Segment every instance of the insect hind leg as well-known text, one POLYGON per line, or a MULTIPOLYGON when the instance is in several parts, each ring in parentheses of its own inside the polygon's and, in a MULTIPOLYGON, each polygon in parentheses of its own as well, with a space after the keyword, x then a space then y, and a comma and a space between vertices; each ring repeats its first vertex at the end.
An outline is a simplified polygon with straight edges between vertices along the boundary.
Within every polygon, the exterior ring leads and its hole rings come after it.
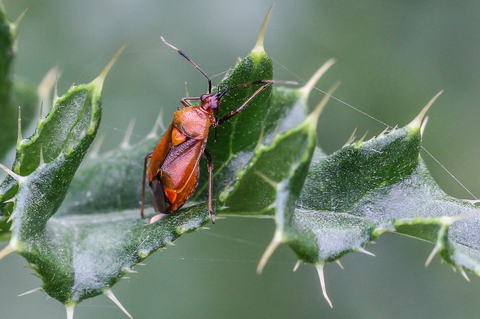
POLYGON ((209 173, 209 178, 208 199, 208 206, 210 218, 212 222, 212 224, 214 224, 213 209, 212 199, 213 187, 212 188, 213 182, 213 162, 212 158, 211 153, 206 147, 204 150, 205 157, 206 155, 208 169, 209 173))

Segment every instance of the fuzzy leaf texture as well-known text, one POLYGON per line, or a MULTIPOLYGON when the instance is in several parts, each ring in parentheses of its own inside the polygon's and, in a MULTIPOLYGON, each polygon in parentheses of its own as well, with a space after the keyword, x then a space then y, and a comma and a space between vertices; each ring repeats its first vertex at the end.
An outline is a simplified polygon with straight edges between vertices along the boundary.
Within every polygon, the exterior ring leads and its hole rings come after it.
MULTIPOLYGON (((433 180, 419 155, 421 144, 421 126, 426 109, 406 127, 393 129, 367 141, 352 141, 338 151, 327 156, 316 145, 317 120, 328 99, 328 94, 309 116, 308 95, 318 79, 334 63, 330 60, 301 88, 277 87, 263 91, 239 114, 218 128, 216 142, 210 137, 207 147, 212 151, 214 162, 214 189, 216 213, 220 215, 262 216, 274 218, 277 226, 274 236, 259 265, 260 272, 277 246, 282 243, 289 245, 301 261, 314 264, 318 270, 325 297, 329 303, 323 276, 323 265, 354 251, 366 252, 363 248, 383 233, 390 230, 435 243, 434 250, 453 267, 478 274, 480 221, 474 205, 468 201, 455 199, 445 194, 433 180)), ((111 291, 112 286, 150 254, 171 244, 182 234, 199 229, 209 221, 206 199, 207 191, 206 163, 202 161, 200 182, 196 193, 184 208, 152 224, 138 215, 144 155, 153 150, 160 138, 155 130, 136 145, 124 145, 106 154, 86 153, 95 137, 101 118, 100 93, 109 65, 99 77, 90 83, 70 88, 62 97, 55 97, 50 114, 38 121, 35 133, 16 145, 17 154, 11 173, 0 186, 0 211, 3 217, 0 238, 9 240, 0 257, 14 251, 24 256, 43 281, 41 290, 66 305, 71 317, 75 305, 87 298, 105 294, 118 303, 111 291)), ((220 90, 253 80, 273 78, 272 62, 263 49, 261 37, 251 53, 239 63, 219 85, 220 90)), ((221 101, 221 114, 226 114, 241 105, 259 86, 255 85, 230 91, 221 101)), ((3 72, 0 84, 8 96, 12 95, 7 72, 3 72)), ((154 216, 150 198, 147 195, 147 217, 154 216)), ((4 149, 15 146, 16 138, 0 146, 4 149)), ((7 130, 16 132, 16 128, 0 126, 0 130, 7 130)))
MULTIPOLYGON (((153 149, 160 138, 153 132, 137 145, 124 145, 111 153, 98 156, 93 155, 77 170, 95 136, 101 117, 100 92, 106 72, 90 83, 73 87, 63 96, 54 98, 54 104, 47 117, 38 121, 35 135, 18 143, 16 160, 12 168, 13 173, 3 182, 0 195, 5 206, 4 213, 10 224, 10 240, 0 257, 14 251, 24 256, 43 281, 42 290, 71 309, 82 300, 104 293, 111 298, 111 287, 135 266, 153 252, 172 243, 181 235, 205 225, 209 219, 206 202, 185 208, 153 224, 139 217, 139 203, 141 187, 139 178, 142 174, 144 155, 153 149)), ((292 124, 288 117, 293 116, 301 120, 302 116, 298 116, 298 98, 301 94, 295 90, 278 88, 273 91, 269 88, 254 99, 245 111, 257 109, 255 122, 243 113, 218 128, 217 139, 226 143, 214 143, 211 147, 217 168, 215 178, 216 190, 221 190, 237 178, 237 171, 254 156, 255 146, 261 137, 272 140, 276 132, 286 132, 292 124), (244 134, 243 128, 248 126, 250 134, 244 134)), ((257 45, 247 57, 243 59, 220 85, 221 89, 258 79, 270 79, 273 73, 272 62, 261 46, 257 45)), ((260 85, 230 91, 222 100, 222 113, 226 113, 240 106, 260 85)), ((205 181, 198 188, 198 198, 205 198, 205 181)), ((147 208, 146 216, 154 216, 153 209, 147 208)), ((4 228, 3 235, 9 234, 4 228)))

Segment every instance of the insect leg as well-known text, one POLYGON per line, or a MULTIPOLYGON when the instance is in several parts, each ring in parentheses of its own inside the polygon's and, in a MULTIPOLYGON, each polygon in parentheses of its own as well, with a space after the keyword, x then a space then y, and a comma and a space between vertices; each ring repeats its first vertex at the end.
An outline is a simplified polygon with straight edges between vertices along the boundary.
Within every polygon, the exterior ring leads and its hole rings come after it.
POLYGON ((249 97, 240 107, 226 115, 219 119, 214 125, 214 127, 216 127, 238 113, 245 107, 259 94, 267 88, 273 84, 274 83, 268 83, 262 86, 249 97))
POLYGON ((208 168, 209 174, 209 182, 208 203, 208 207, 210 216, 212 223, 213 224, 214 224, 213 211, 212 198, 213 188, 212 190, 213 181, 213 177, 212 179, 213 173, 213 162, 212 158, 211 153, 207 148, 205 148, 204 153, 206 157, 207 161, 208 168))
POLYGON ((153 151, 145 156, 144 162, 144 166, 142 183, 142 187, 141 206, 141 216, 143 219, 144 215, 144 208, 145 190, 145 184, 147 165, 147 161, 152 157, 153 153, 153 151))
POLYGON ((186 107, 192 107, 192 105, 186 101, 193 100, 199 100, 202 98, 198 97, 185 97, 180 100, 180 102, 186 107))

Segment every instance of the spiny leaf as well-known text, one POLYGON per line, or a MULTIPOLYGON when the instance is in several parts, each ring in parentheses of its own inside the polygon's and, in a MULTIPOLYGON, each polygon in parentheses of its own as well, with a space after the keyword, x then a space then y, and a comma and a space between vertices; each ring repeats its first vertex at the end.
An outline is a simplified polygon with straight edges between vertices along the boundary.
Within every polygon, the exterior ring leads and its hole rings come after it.
MULTIPOLYGON (((421 138, 420 131, 421 121, 416 121, 416 125, 411 124, 402 129, 396 129, 365 142, 353 142, 328 157, 317 149, 314 155, 303 190, 292 218, 288 218, 284 210, 277 210, 277 218, 284 221, 283 228, 277 225, 276 241, 288 244, 295 252, 300 261, 308 262, 323 268, 323 264, 337 260, 345 254, 356 251, 367 253, 363 248, 384 232, 393 231, 435 243, 434 253, 439 252, 442 257, 455 268, 468 270, 478 274, 479 265, 478 250, 480 239, 477 232, 471 230, 473 225, 477 225, 480 218, 474 205, 468 201, 455 199, 445 194, 432 179, 419 155, 421 138)), ((325 299, 329 300, 324 289, 325 299)), ((324 280, 320 277, 323 288, 324 280)))
POLYGON ((63 96, 57 100, 47 118, 39 120, 35 135, 17 144, 17 155, 14 167, 20 174, 9 172, 16 182, 7 193, 10 197, 8 205, 14 205, 9 219, 12 223, 11 228, 12 233, 10 241, 5 251, 15 251, 21 254, 36 268, 39 275, 44 281, 42 289, 55 298, 66 302, 72 295, 65 289, 74 273, 68 262, 74 259, 73 251, 61 247, 72 238, 74 232, 68 232, 65 226, 58 226, 51 218, 63 201, 71 181, 97 131, 101 116, 100 95, 106 73, 103 73, 91 83, 73 87, 63 96))
MULTIPOLYGON (((144 155, 155 148, 158 137, 151 135, 141 142, 91 159, 73 176, 96 132, 100 111, 98 96, 91 92, 97 92, 95 81, 90 84, 83 85, 73 88, 62 97, 58 98, 48 117, 40 122, 36 134, 19 145, 15 170, 25 177, 20 183, 14 199, 12 238, 7 249, 19 252, 30 262, 43 282, 42 290, 71 308, 79 302, 107 291, 138 263, 155 251, 172 243, 182 234, 199 228, 209 220, 206 203, 183 209, 152 224, 139 217, 139 199, 144 155), (60 209, 67 188, 71 181, 71 189, 60 209)), ((271 70, 256 70, 263 68, 271 68, 270 64, 256 64, 240 63, 239 69, 232 71, 241 82, 247 73, 271 74, 271 70)), ((231 106, 226 102, 221 103, 227 109, 237 108, 244 98, 234 100, 235 105, 231 106)), ((238 89, 237 96, 243 95, 242 89, 238 89)), ((273 116, 269 115, 272 122, 279 120, 273 116)), ((245 118, 235 124, 242 126, 245 118)), ((269 92, 263 99, 267 100, 271 97, 269 92)), ((235 179, 235 171, 228 178, 235 179)), ((233 128, 227 136, 233 137, 233 128)), ((151 215, 154 210, 150 209, 146 212, 151 215)), ((246 135, 246 146, 250 143, 246 135)), ((242 138, 239 130, 237 139, 242 138)), ((261 129, 255 139, 259 138, 261 129)), ((229 85, 241 84, 233 82, 229 85)))
MULTIPOLYGON (((433 180, 419 155, 421 144, 421 126, 425 110, 406 127, 392 130, 368 141, 352 142, 328 157, 315 145, 315 134, 319 109, 307 118, 307 97, 318 77, 314 77, 303 89, 276 88, 264 91, 241 113, 218 128, 216 141, 212 137, 207 145, 214 155, 216 169, 214 178, 217 212, 226 215, 274 215, 277 228, 272 241, 261 260, 258 270, 262 269, 277 246, 282 243, 288 244, 300 260, 316 265, 325 298, 332 305, 326 292, 323 268, 326 262, 336 261, 345 254, 356 251, 370 254, 363 248, 383 233, 391 231, 430 241, 436 245, 426 263, 430 262, 436 253, 463 274, 468 270, 480 274, 480 218, 474 204, 447 196, 433 180)), ((150 254, 171 244, 182 234, 197 230, 209 220, 206 202, 184 208, 151 224, 139 218, 139 202, 144 155, 153 149, 159 138, 154 133, 136 145, 126 146, 89 160, 76 172, 96 134, 101 114, 100 102, 101 80, 69 89, 65 95, 57 99, 49 115, 38 122, 36 134, 18 143, 16 160, 11 174, 2 185, 0 192, 4 212, 10 217, 12 230, 10 242, 0 253, 0 259, 14 250, 24 256, 43 281, 42 290, 66 305, 69 318, 73 318, 73 308, 82 300, 101 294, 107 295, 124 310, 111 291, 112 286, 150 254)), ((273 76, 272 62, 264 50, 262 36, 252 51, 215 89, 220 90, 257 79, 269 79, 273 76)), ((259 86, 252 86, 231 91, 222 99, 221 112, 225 114, 239 107, 259 86)), ((10 98, 9 63, 7 55, 0 84, 6 98, 10 98)), ((206 176, 204 168, 195 200, 205 200, 206 176)), ((330 60, 317 74, 321 74, 332 64, 330 60)), ((11 41, 13 33, 11 27, 6 34, 11 41)), ((3 239, 8 234, 2 230, 3 239)))

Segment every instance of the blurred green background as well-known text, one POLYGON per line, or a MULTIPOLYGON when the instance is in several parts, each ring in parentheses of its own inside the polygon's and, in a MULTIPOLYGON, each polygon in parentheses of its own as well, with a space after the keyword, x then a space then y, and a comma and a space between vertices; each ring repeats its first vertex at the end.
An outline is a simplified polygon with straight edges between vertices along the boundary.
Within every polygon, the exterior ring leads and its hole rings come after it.
MULTIPOLYGON (((393 126, 407 124, 439 90, 446 90, 429 112, 430 119, 424 137, 424 146, 475 195, 480 195, 479 128, 480 110, 480 3, 476 1, 361 1, 277 0, 266 34, 265 47, 275 62, 275 79, 305 81, 330 57, 339 60, 317 86, 324 91, 336 80, 343 82, 335 95, 361 112, 336 101, 330 102, 320 120, 319 144, 329 153, 341 148, 356 127, 358 137, 368 131, 368 137, 379 134, 385 127, 371 117, 393 126)), ((184 236, 172 247, 147 259, 139 273, 114 287, 114 293, 135 318, 478 318, 480 282, 474 275, 470 284, 436 258, 429 268, 422 267, 433 245, 393 234, 384 235, 369 250, 377 254, 376 259, 357 253, 342 258, 345 271, 333 263, 326 266, 327 289, 335 308, 330 309, 322 296, 315 268, 309 264, 292 273, 296 256, 286 247, 280 247, 260 277, 254 273, 260 256, 273 235, 273 221, 231 218, 219 222, 207 230, 184 236)), ((129 44, 105 82, 103 98, 104 106, 101 133, 107 135, 102 151, 118 146, 131 117, 137 120, 133 139, 138 140, 150 131, 160 109, 164 108, 166 125, 185 93, 184 82, 188 81, 189 92, 193 97, 206 91, 206 81, 195 69, 160 41, 160 35, 187 53, 217 83, 238 56, 244 57, 254 45, 262 22, 272 1, 230 1, 22 0, 4 0, 8 16, 14 21, 25 8, 29 9, 20 27, 15 73, 37 84, 51 67, 59 66, 63 72, 59 85, 60 95, 72 84, 92 81, 123 43, 129 44)), ((30 275, 24 260, 16 254, 0 261, 0 318, 65 318, 64 306, 41 293, 20 297, 16 295, 39 286, 40 280, 30 275)), ((105 296, 82 302, 77 308, 75 318, 127 318, 105 296)), ((473 198, 424 152, 424 157, 434 177, 448 194, 462 198, 473 198)), ((323 95, 316 91, 311 97, 312 108, 323 95)))

